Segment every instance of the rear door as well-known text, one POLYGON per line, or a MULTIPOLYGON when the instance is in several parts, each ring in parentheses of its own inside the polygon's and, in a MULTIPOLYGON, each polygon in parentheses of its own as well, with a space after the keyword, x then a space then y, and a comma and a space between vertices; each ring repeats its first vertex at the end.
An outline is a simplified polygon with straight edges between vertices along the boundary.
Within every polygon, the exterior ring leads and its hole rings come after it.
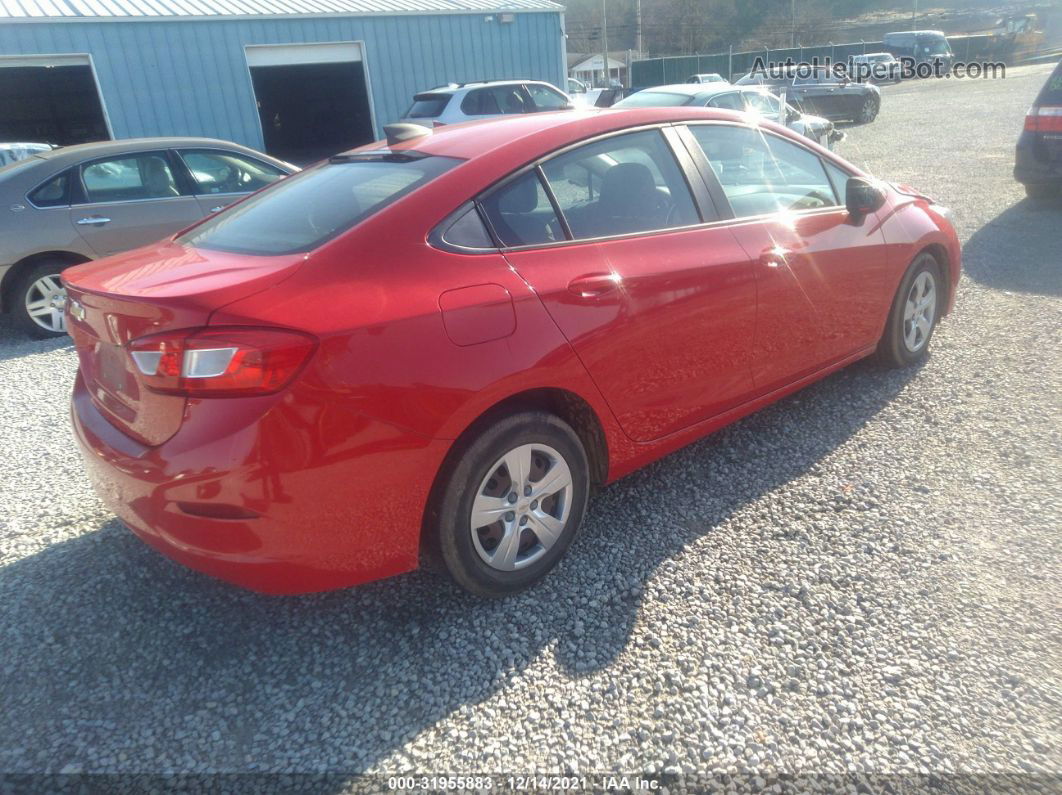
POLYGON ((285 176, 285 172, 272 165, 240 153, 216 149, 189 148, 176 150, 203 214, 217 212, 232 202, 266 186, 285 176))
MULTIPOLYGON (((752 261, 758 290, 758 307, 752 372, 758 393, 770 392, 872 344, 879 334, 884 310, 881 297, 890 294, 884 239, 874 216, 853 224, 820 156, 793 141, 759 129, 721 124, 696 124, 688 127, 707 158, 734 215, 733 231, 752 261)), ((835 181, 842 185, 847 175, 838 172, 835 181)))
POLYGON ((75 197, 70 210, 70 221, 87 245, 99 256, 106 256, 161 240, 200 219, 204 214, 195 198, 179 178, 169 152, 161 150, 116 155, 89 161, 80 165, 75 172, 75 197))
POLYGON ((483 206, 502 242, 514 247, 505 254, 517 271, 531 284, 591 375, 628 435, 638 441, 657 439, 731 408, 746 399, 753 388, 749 368, 755 313, 755 281, 747 256, 728 228, 711 224, 718 219, 707 190, 683 149, 675 153, 661 129, 648 129, 594 140, 550 159, 485 198, 483 206))

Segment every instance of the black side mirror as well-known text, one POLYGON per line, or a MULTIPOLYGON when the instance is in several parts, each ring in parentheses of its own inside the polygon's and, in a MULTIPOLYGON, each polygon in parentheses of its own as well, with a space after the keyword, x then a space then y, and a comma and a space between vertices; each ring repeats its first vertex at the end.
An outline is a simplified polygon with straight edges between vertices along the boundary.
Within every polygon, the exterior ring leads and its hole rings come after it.
POLYGON ((878 210, 885 202, 885 194, 883 190, 865 179, 857 177, 850 177, 846 184, 845 206, 852 219, 858 222, 870 214, 878 210))

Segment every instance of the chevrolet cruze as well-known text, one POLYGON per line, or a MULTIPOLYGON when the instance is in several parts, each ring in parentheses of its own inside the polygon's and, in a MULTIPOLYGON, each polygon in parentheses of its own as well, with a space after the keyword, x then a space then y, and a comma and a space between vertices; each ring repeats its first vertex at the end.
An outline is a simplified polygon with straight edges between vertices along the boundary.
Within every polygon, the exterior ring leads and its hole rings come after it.
POLYGON ((593 490, 855 361, 873 355, 889 366, 907 366, 925 357, 936 323, 953 305, 961 252, 946 210, 914 190, 879 183, 835 155, 782 127, 732 112, 682 107, 528 115, 430 130, 399 124, 384 141, 348 152, 275 184, 161 243, 64 271, 69 324, 80 360, 72 404, 73 423, 91 479, 106 504, 145 542, 192 568, 259 591, 292 593, 338 588, 414 569, 423 554, 438 560, 460 585, 482 596, 501 596, 528 587, 548 572, 571 545, 593 490))

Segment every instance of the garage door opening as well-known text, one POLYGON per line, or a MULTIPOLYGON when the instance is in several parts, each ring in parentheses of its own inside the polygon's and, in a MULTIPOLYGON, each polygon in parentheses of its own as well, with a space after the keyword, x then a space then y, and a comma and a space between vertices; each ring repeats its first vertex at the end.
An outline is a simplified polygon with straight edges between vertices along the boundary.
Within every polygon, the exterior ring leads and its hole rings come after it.
POLYGON ((371 141, 375 139, 370 100, 360 46, 356 43, 318 45, 248 46, 247 56, 267 153, 299 165, 304 165, 339 152, 371 141))
POLYGON ((54 57, 0 58, 0 141, 49 143, 60 146, 111 139, 93 69, 87 56, 56 56, 54 57))

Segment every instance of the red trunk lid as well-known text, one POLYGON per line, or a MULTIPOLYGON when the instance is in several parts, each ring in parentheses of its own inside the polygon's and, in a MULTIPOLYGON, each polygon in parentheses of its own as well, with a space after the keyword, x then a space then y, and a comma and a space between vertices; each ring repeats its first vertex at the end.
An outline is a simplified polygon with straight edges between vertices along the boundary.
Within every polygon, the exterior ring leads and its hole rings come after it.
POLYGON ((215 309, 270 287, 287 277, 305 260, 305 254, 265 257, 211 251, 164 243, 67 269, 62 276, 68 292, 67 324, 79 355, 79 370, 95 404, 113 425, 144 444, 158 445, 170 438, 182 424, 186 397, 159 394, 146 390, 128 349, 128 342, 152 333, 205 327, 215 309))

